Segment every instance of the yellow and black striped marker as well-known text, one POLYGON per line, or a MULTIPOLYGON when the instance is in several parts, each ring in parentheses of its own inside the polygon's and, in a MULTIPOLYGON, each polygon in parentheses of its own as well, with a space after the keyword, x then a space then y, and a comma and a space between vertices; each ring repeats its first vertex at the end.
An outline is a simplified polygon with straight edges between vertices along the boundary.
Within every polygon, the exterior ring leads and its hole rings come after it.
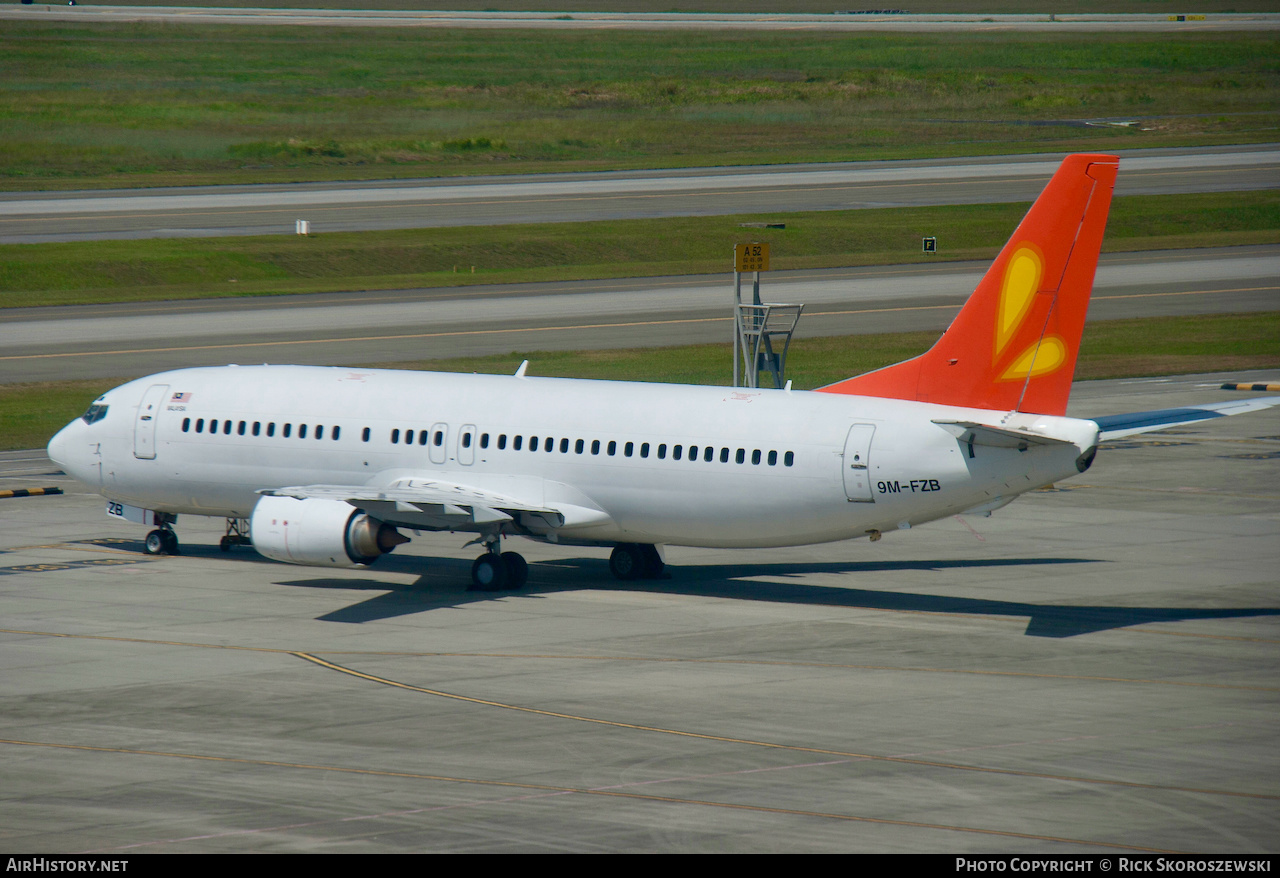
POLYGON ((55 495, 63 493, 62 489, 57 487, 44 487, 42 488, 22 489, 0 490, 0 499, 45 495, 55 495))
POLYGON ((1280 383, 1240 384, 1227 383, 1220 386, 1222 390, 1252 391, 1269 392, 1275 392, 1280 391, 1280 383))

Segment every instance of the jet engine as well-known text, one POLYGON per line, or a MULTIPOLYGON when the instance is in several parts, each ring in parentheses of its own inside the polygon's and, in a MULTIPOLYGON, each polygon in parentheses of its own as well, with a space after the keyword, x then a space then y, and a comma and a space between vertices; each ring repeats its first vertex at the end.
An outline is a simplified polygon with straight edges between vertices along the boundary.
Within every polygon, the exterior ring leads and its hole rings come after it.
POLYGON ((342 501, 323 499, 301 499, 279 496, 262 496, 255 506, 250 521, 250 534, 254 548, 261 554, 274 560, 303 565, 351 568, 370 564, 383 554, 408 541, 393 526, 374 518, 342 501))

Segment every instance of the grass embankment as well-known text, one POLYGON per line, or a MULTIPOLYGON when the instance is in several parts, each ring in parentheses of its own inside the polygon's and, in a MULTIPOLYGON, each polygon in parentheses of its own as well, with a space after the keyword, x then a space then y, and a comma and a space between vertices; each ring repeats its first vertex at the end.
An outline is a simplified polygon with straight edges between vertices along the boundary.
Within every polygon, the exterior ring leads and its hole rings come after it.
POLYGON ((0 22, 0 179, 7 190, 401 177, 527 171, 775 163, 1235 143, 1271 140, 1280 122, 1278 44, 1274 33, 1185 32, 1174 35, 1095 33, 848 34, 743 32, 446 30, 405 28, 252 27, 170 24, 53 24, 31 19, 0 22), (1087 120, 1135 121, 1132 127, 1085 124, 1087 120))
MULTIPOLYGON (((1028 209, 1025 203, 920 208, 411 230, 245 238, 109 241, 0 246, 0 307, 451 286, 471 284, 710 273, 730 271, 733 243, 754 240, 771 242, 775 270, 992 258, 1028 209), (921 253, 921 236, 937 235, 940 253, 929 257, 921 253), (741 222, 786 220, 786 229, 742 228, 741 222)), ((1103 248, 1110 252, 1280 242, 1280 192, 1120 197, 1114 201, 1103 248)))
MULTIPOLYGON (((1087 325, 1076 372, 1077 380, 1280 367, 1280 312, 1250 314, 1163 318, 1093 322, 1087 325)), ((731 348, 726 344, 606 351, 517 353, 486 357, 390 364, 394 368, 511 374, 525 357, 531 360, 530 374, 545 376, 727 385, 731 369, 731 348)), ((810 389, 912 357, 932 345, 938 333, 916 332, 808 339, 794 343, 788 358, 788 374, 797 389, 810 389)), ((0 385, 0 449, 42 447, 59 428, 83 411, 94 398, 126 379, 0 385)))

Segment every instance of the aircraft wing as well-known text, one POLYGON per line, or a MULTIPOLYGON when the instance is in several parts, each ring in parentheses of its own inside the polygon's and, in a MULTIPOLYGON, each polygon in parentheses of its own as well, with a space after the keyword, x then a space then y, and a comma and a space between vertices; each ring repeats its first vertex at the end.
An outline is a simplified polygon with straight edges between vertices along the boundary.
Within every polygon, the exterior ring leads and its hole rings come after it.
POLYGON ((1273 396, 1178 408, 1121 414, 1091 419, 1099 425, 1100 441, 1111 440, 1205 420, 1252 412, 1280 405, 1280 396, 1273 396))
POLYGON ((480 526, 512 521, 530 530, 545 532, 568 526, 578 527, 604 523, 610 520, 608 514, 598 509, 567 503, 533 504, 495 491, 440 480, 415 478, 383 486, 316 485, 263 489, 259 494, 306 499, 321 499, 341 501, 363 509, 374 517, 391 524, 415 528, 475 530, 480 526))

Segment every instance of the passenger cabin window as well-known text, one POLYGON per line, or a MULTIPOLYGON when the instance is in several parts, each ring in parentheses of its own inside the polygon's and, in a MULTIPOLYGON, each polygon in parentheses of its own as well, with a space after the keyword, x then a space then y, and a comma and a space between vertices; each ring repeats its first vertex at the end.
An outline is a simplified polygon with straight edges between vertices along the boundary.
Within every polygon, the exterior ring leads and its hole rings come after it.
POLYGON ((261 429, 261 422, 254 421, 252 427, 252 435, 256 437, 260 435, 261 429))
POLYGON ((332 427, 331 434, 331 438, 335 441, 339 439, 340 435, 340 428, 336 425, 332 427))
POLYGON ((275 422, 268 422, 266 433, 267 437, 273 437, 275 432, 275 422))
POLYGON ((291 434, 292 426, 290 423, 286 423, 283 427, 282 432, 282 438, 290 438, 291 434))
POLYGON ((362 441, 367 443, 370 439, 371 431, 369 427, 364 427, 362 431, 362 441))
POLYGON ((794 453, 790 451, 786 451, 784 457, 784 465, 788 467, 792 466, 794 462, 794 453))

